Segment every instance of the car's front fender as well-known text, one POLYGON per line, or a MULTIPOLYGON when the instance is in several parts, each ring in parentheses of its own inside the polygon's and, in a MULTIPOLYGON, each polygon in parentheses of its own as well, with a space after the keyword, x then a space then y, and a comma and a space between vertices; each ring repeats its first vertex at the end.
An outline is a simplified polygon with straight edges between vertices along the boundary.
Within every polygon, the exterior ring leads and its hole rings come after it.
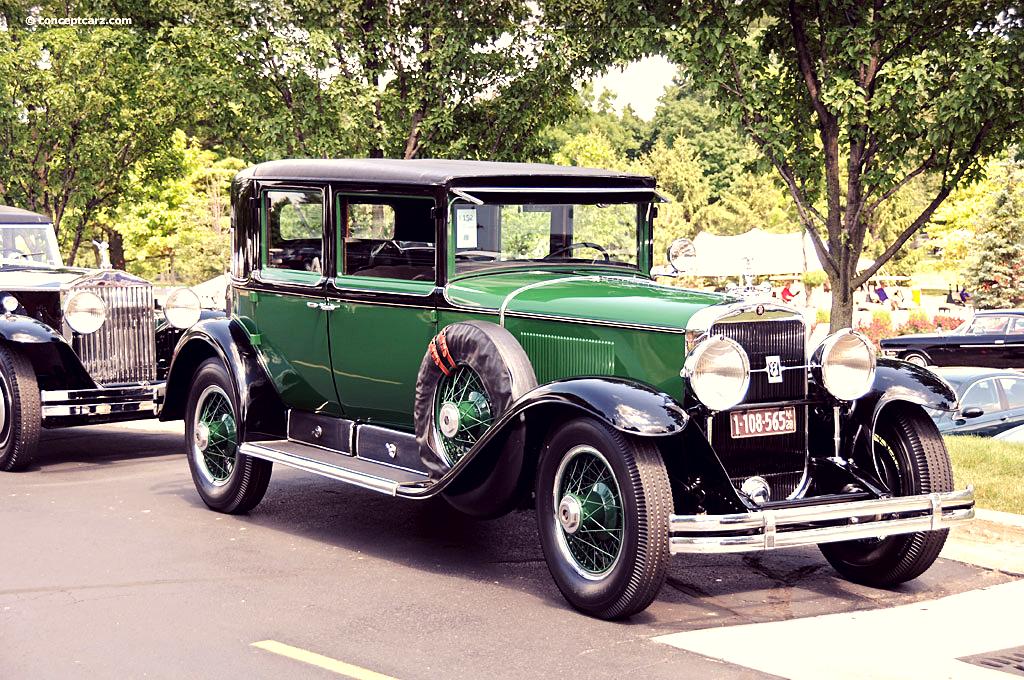
POLYGON ((858 443, 865 444, 871 441, 879 415, 887 406, 899 402, 911 403, 918 406, 950 411, 957 409, 957 396, 950 384, 928 369, 902 361, 879 357, 872 389, 857 401, 854 408, 843 424, 844 451, 849 458, 858 443))
POLYGON ((200 365, 208 359, 215 358, 222 362, 231 377, 238 398, 239 420, 244 423, 246 436, 250 438, 256 433, 274 437, 283 437, 286 432, 286 410, 269 377, 259 360, 250 335, 237 320, 222 317, 203 320, 191 327, 178 342, 168 373, 164 406, 160 414, 160 420, 175 420, 185 418, 185 407, 192 378, 200 365))

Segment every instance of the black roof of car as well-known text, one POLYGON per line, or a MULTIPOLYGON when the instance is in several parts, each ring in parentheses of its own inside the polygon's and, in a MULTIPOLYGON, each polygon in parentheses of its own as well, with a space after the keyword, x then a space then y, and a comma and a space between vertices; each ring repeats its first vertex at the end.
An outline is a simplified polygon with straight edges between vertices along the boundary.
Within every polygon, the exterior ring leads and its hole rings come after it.
POLYGON ((43 215, 11 206, 0 205, 0 224, 50 224, 51 220, 43 215))
POLYGON ((439 185, 478 186, 512 184, 530 187, 555 182, 561 186, 606 186, 614 188, 654 188, 656 180, 647 176, 608 170, 543 164, 464 160, 432 159, 294 159, 264 162, 241 171, 238 176, 262 179, 317 179, 439 185))
POLYGON ((1024 309, 1020 308, 1006 308, 1004 309, 995 309, 975 310, 975 316, 1007 315, 1006 314, 1024 315, 1024 309))

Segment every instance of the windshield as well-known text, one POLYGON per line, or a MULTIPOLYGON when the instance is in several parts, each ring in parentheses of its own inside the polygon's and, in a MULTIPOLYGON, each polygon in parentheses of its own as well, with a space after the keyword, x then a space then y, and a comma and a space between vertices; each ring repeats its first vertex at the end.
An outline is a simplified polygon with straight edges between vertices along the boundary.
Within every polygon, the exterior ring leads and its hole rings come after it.
POLYGON ((643 203, 584 204, 580 203, 493 203, 475 204, 457 200, 452 205, 451 222, 454 226, 455 256, 455 273, 460 274, 494 268, 520 265, 553 264, 601 264, 635 269, 638 264, 639 238, 649 204, 643 203))
POLYGON ((4 265, 15 264, 41 264, 53 266, 59 266, 63 264, 52 225, 46 224, 39 224, 27 225, 19 224, 17 225, 0 225, 0 264, 4 265))

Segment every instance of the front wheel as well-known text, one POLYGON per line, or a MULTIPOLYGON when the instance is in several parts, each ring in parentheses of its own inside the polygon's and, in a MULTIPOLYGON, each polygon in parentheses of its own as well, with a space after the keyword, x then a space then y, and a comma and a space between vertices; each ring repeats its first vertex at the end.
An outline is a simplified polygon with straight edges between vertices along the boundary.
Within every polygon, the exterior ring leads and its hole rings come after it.
POLYGON ((929 363, 926 357, 922 354, 918 352, 909 352, 900 357, 901 359, 915 365, 923 367, 927 367, 929 363))
POLYGON ((36 377, 31 363, 17 348, 0 345, 0 471, 17 471, 25 469, 32 461, 38 448, 41 424, 40 396, 36 377))
MULTIPOLYGON (((882 483, 897 497, 951 491, 953 487, 953 473, 945 445, 933 421, 914 407, 891 406, 882 413, 875 429, 872 456, 875 471, 882 483)), ((880 538, 823 544, 819 548, 829 563, 848 580, 875 587, 891 587, 913 579, 925 572, 937 558, 948 536, 948 528, 880 538)))
POLYGON ((189 465, 196 488, 204 502, 212 509, 231 514, 244 513, 256 506, 264 496, 270 480, 272 463, 240 454, 238 450, 242 434, 234 388, 223 364, 215 359, 209 359, 200 366, 191 383, 186 409, 186 446, 189 465))
POLYGON ((645 609, 657 595, 667 575, 669 561, 668 521, 673 503, 666 470, 656 447, 644 439, 630 437, 591 418, 580 418, 556 427, 543 448, 536 480, 536 509, 541 543, 548 567, 557 585, 569 603, 586 614, 607 619, 627 617, 645 609))

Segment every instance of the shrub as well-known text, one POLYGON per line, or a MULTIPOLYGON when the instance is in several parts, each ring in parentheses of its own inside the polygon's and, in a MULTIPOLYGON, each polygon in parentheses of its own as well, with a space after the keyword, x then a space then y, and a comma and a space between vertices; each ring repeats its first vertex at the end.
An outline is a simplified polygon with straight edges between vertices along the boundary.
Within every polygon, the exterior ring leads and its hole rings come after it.
POLYGON ((815 323, 830 323, 830 310, 822 308, 817 308, 816 311, 815 323))
POLYGON ((868 325, 858 324, 855 329, 865 335, 875 346, 876 350, 880 350, 880 340, 886 338, 894 336, 889 314, 884 310, 877 310, 872 316, 871 322, 868 325))
POLYGON ((936 329, 941 330, 953 330, 964 322, 962 319, 956 317, 944 315, 936 315, 933 319, 936 329))

